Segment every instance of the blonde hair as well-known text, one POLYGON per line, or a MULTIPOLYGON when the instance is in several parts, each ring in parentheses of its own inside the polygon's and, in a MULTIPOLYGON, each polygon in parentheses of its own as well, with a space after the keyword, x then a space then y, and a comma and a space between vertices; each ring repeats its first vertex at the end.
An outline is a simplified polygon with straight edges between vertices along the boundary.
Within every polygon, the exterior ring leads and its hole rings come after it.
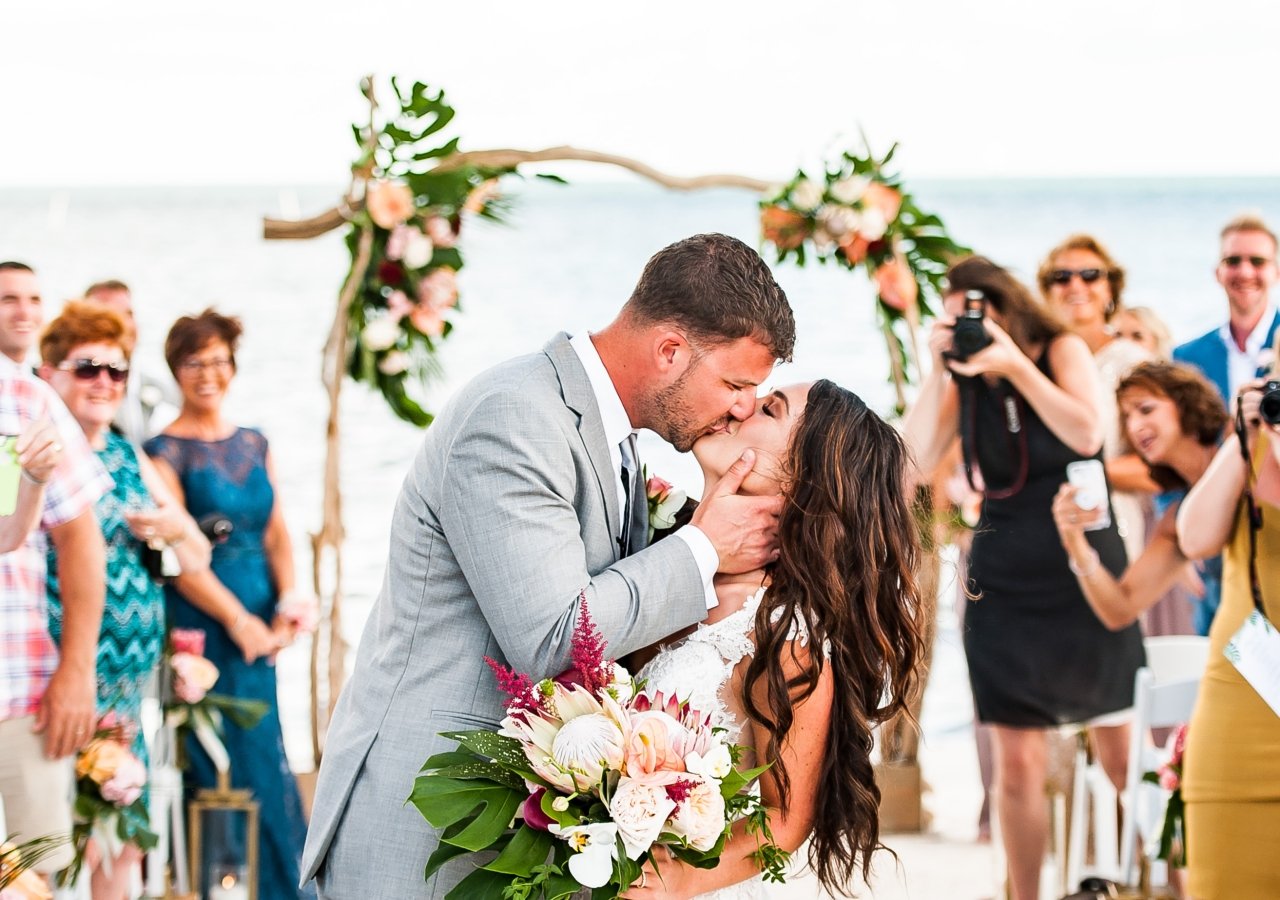
POLYGON ((1227 223, 1220 232, 1220 241, 1225 240, 1229 234, 1241 232, 1257 232, 1265 234, 1271 239, 1274 248, 1280 245, 1275 234, 1267 225, 1258 213, 1246 212, 1238 215, 1227 223))
POLYGON ((1142 328, 1151 334, 1155 345, 1154 354, 1158 360, 1166 361, 1171 358, 1173 346, 1171 331, 1150 306, 1132 306, 1123 308, 1117 315, 1129 314, 1138 320, 1142 328))

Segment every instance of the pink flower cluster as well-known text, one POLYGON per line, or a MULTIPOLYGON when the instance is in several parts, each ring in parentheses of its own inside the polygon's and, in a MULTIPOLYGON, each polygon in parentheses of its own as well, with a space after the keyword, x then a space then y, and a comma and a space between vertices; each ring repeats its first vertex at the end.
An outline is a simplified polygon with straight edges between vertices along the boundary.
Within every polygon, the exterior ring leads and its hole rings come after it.
POLYGON ((140 798, 147 776, 146 767, 121 742, 105 737, 99 737, 90 742, 78 755, 76 763, 77 777, 90 779, 98 785, 100 794, 104 800, 118 807, 129 806, 140 798))
POLYGON ((199 703, 218 680, 219 674, 217 667, 204 656, 205 642, 205 633, 198 629, 173 629, 170 633, 170 642, 173 651, 169 661, 173 678, 173 692, 180 701, 189 704, 199 703))
POLYGON ((1159 767, 1158 772, 1159 785, 1168 792, 1180 789, 1182 766, 1188 725, 1182 724, 1171 734, 1167 746, 1169 756, 1166 762, 1159 767))

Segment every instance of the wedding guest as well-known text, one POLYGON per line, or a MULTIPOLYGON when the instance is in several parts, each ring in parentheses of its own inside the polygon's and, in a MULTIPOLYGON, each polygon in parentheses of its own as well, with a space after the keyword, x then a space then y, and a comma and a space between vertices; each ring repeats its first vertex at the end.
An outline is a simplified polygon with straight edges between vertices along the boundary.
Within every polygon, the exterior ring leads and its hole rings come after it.
POLYGON ((1087 234, 1072 235, 1052 249, 1041 264, 1037 276, 1040 289, 1050 308, 1088 345, 1098 370, 1103 391, 1100 412, 1104 428, 1103 459, 1112 497, 1112 508, 1130 560, 1136 558, 1145 544, 1144 507, 1158 488, 1148 475, 1147 467, 1129 444, 1120 428, 1115 399, 1115 386, 1135 365, 1150 358, 1150 354, 1136 343, 1118 339, 1110 323, 1121 309, 1126 273, 1097 239, 1087 234))
MULTIPOLYGON (((0 526, 0 542, 7 551, 0 555, 0 699, 0 796, 9 830, 25 840, 71 831, 72 754, 91 738, 95 721, 95 655, 104 595, 104 547, 92 507, 112 483, 76 424, 52 389, 24 366, 42 320, 40 291, 35 271, 20 262, 0 262, 0 433, 20 435, 16 442, 21 473, 17 489, 17 513, 0 526), (46 592, 47 543, 56 547, 65 613, 61 648, 50 637, 46 592), (37 514, 40 526, 22 535, 37 514)), ((72 850, 65 845, 40 861, 36 870, 47 874, 66 867, 72 860, 72 850)))
MULTIPOLYGON (((299 891, 299 859, 306 830, 300 797, 285 754, 278 708, 275 654, 294 640, 296 627, 280 612, 280 602, 295 590, 294 563, 266 438, 257 430, 237 426, 226 418, 222 406, 237 370, 235 353, 243 329, 238 319, 207 309, 198 315, 179 318, 167 335, 164 354, 183 398, 179 417, 144 446, 171 492, 197 521, 217 516, 233 526, 225 540, 213 547, 211 570, 180 574, 167 591, 169 616, 173 626, 206 632, 205 656, 219 668, 218 693, 263 701, 270 711, 250 730, 225 721, 225 745, 231 760, 231 784, 252 790, 261 815, 258 896, 276 898, 310 895, 299 891)), ((189 789, 215 786, 217 775, 212 762, 197 741, 188 743, 190 766, 186 773, 189 789)))
POLYGON ((1166 325, 1150 306, 1125 306, 1117 311, 1110 323, 1116 337, 1132 341, 1147 350, 1153 360, 1170 360, 1173 348, 1171 333, 1166 325))
MULTIPOLYGON (((929 339, 934 365, 904 426, 920 472, 929 473, 958 434, 973 484, 982 488, 983 502, 970 553, 970 594, 975 598, 966 611, 964 640, 971 683, 980 721, 994 725, 996 808, 1009 867, 1009 889, 1012 900, 1036 898, 1049 824, 1045 799, 1048 730, 1070 723, 1088 723, 1099 760, 1114 784, 1123 784, 1134 676, 1143 659, 1141 635, 1136 626, 1113 633, 1092 613, 1070 569, 1051 517, 1050 505, 1070 462, 1100 458, 1103 434, 1097 371, 1087 344, 1046 311, 1010 273, 985 258, 972 256, 955 263, 948 272, 949 293, 929 339), (962 346, 956 347, 958 314, 983 311, 975 325, 988 344, 979 348, 972 317, 966 319, 962 346)), ((1125 566, 1124 546, 1113 522, 1087 537, 1109 570, 1118 574, 1125 566)))
MULTIPOLYGON (((1275 853, 1274 830, 1280 814, 1280 717, 1224 651, 1253 611, 1260 613, 1273 627, 1280 622, 1280 597, 1274 588, 1280 581, 1280 462, 1280 428, 1260 421, 1261 381, 1247 383, 1239 401, 1250 465, 1243 458, 1239 434, 1228 437, 1195 487, 1187 494, 1177 518, 1177 540, 1187 555, 1204 556, 1224 551, 1222 606, 1212 624, 1208 661, 1187 735, 1182 786, 1186 815, 1189 891, 1196 898, 1260 898, 1273 896, 1280 881, 1280 857, 1275 853), (1250 482, 1262 513, 1255 540, 1248 502, 1241 500, 1250 482), (1251 589, 1251 561, 1256 558, 1257 582, 1251 589)), ((1274 664, 1257 645, 1239 651, 1263 665, 1274 664)))
MULTIPOLYGON (((111 310, 83 303, 69 303, 46 329, 40 341, 41 364, 39 373, 57 392, 115 484, 93 507, 106 545, 106 600, 96 654, 97 716, 114 713, 116 720, 130 725, 135 735, 131 752, 146 764, 147 756, 140 716, 145 687, 159 665, 164 637, 163 590, 145 561, 146 550, 172 547, 184 572, 208 566, 210 546, 194 521, 172 497, 147 458, 138 456, 130 442, 110 429, 122 400, 129 371, 128 332, 124 321, 111 310)), ((98 864, 92 866, 91 889, 94 900, 125 899, 142 855, 139 849, 127 843, 113 858, 103 859, 104 848, 94 848, 98 864)), ((49 629, 55 643, 61 643, 63 614, 56 550, 50 547, 48 571, 49 629)))
MULTIPOLYGON (((830 895, 843 895, 857 876, 866 879, 879 841, 879 798, 870 756, 876 725, 908 711, 925 655, 926 608, 916 578, 919 542, 914 511, 902 488, 908 456, 901 436, 852 393, 826 380, 778 389, 758 399, 756 413, 736 428, 703 436, 692 447, 705 479, 705 503, 747 451, 757 459, 738 492, 758 496, 783 495, 783 510, 778 525, 779 557, 770 567, 714 577, 718 604, 694 633, 661 649, 639 674, 649 689, 686 700, 752 752, 746 765, 770 765, 759 784, 776 844, 791 853, 809 839, 808 865, 830 895)), ((639 881, 621 893, 624 898, 691 897, 737 885, 732 897, 756 897, 761 883, 757 836, 739 822, 714 869, 695 868, 659 852, 658 865, 647 863, 639 881)))
MULTIPOLYGON (((1117 395, 1127 436, 1151 468, 1152 476, 1164 489, 1186 490, 1201 479, 1214 456, 1228 416, 1215 389, 1196 369, 1178 364, 1150 362, 1141 364, 1121 381, 1117 395)), ((1179 547, 1175 527, 1176 503, 1164 512, 1146 548, 1117 579, 1101 565, 1097 552, 1088 544, 1086 530, 1102 516, 1101 507, 1086 510, 1076 504, 1077 489, 1063 483, 1053 501, 1054 520, 1084 596, 1103 623, 1116 630, 1128 626, 1153 605, 1181 578, 1189 559, 1179 547)))
POLYGON ((148 370, 136 354, 138 334, 132 294, 127 284, 117 278, 93 283, 85 291, 84 298, 86 302, 103 306, 115 312, 122 318, 125 328, 122 344, 130 360, 129 375, 123 400, 120 405, 114 424, 137 447, 156 433, 177 414, 177 401, 171 380, 148 370))
MULTIPOLYGON (((1259 216, 1243 213, 1226 224, 1220 234, 1220 252, 1215 277, 1225 293, 1228 307, 1227 323, 1174 348, 1173 359, 1198 367, 1217 388, 1225 404, 1230 410, 1241 389, 1263 374, 1274 354, 1275 331, 1280 324, 1280 316, 1270 296, 1277 277, 1277 241, 1274 233, 1259 216)), ((1221 558, 1215 557, 1202 563, 1203 599, 1194 612, 1198 634, 1207 634, 1217 609, 1221 591, 1221 558)))

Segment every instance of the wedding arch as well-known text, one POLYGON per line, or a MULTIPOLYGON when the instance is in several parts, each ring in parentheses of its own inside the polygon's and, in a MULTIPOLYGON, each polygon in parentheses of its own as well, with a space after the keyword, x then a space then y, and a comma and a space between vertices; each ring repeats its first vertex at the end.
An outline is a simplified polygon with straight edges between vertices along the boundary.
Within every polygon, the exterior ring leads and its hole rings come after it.
MULTIPOLYGON (((410 88, 390 79, 395 102, 384 111, 376 97, 373 77, 364 78, 360 89, 370 105, 367 121, 352 126, 358 150, 347 191, 334 207, 305 220, 263 219, 265 240, 308 239, 342 228, 351 259, 322 356, 322 380, 329 398, 321 525, 312 535, 313 587, 322 604, 311 656, 311 711, 313 756, 319 761, 328 724, 345 675, 346 645, 341 635, 344 526, 340 485, 340 394, 345 375, 380 392, 396 416, 425 428, 433 420, 422 392, 441 371, 436 353, 453 332, 460 307, 457 274, 464 264, 460 237, 469 216, 502 217, 501 178, 524 177, 521 165, 567 161, 599 163, 624 169, 669 189, 687 191, 729 186, 760 196, 762 244, 772 245, 778 262, 833 264, 868 275, 876 287, 878 322, 887 346, 898 411, 906 406, 906 387, 920 371, 919 325, 931 315, 948 261, 968 251, 952 240, 938 216, 923 211, 887 166, 895 150, 876 158, 863 137, 861 153, 846 151, 812 175, 802 170, 777 183, 729 173, 680 178, 624 156, 578 148, 461 150, 459 136, 445 137, 456 113, 442 91, 416 81, 410 88)), ((890 740, 890 758, 915 756, 915 740, 902 730, 890 740)))

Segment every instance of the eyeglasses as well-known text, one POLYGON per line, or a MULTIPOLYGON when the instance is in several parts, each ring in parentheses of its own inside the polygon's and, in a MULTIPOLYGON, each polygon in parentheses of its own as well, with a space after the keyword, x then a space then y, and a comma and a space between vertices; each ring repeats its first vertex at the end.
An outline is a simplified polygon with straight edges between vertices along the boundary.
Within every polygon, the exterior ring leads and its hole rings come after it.
POLYGON ((220 373, 231 371, 233 364, 229 358, 215 358, 208 360, 189 359, 178 364, 178 368, 189 373, 200 373, 208 368, 220 373))
POLYGON ((123 361, 115 362, 104 362, 94 358, 79 358, 72 360, 67 360, 57 365, 58 370, 71 372, 78 380, 89 381, 96 380, 100 373, 105 372, 113 383, 120 384, 127 380, 129 373, 129 364, 123 361))
POLYGON ((1064 286, 1069 284, 1074 276, 1078 275, 1083 283, 1092 285, 1106 274, 1101 268, 1085 268, 1076 270, 1070 269, 1056 269, 1051 272, 1050 277, 1051 283, 1064 286))
POLYGON ((1246 259, 1256 269, 1263 267, 1273 261, 1265 257, 1254 256, 1230 255, 1222 258, 1221 263, 1230 268, 1234 268, 1239 267, 1246 259))

